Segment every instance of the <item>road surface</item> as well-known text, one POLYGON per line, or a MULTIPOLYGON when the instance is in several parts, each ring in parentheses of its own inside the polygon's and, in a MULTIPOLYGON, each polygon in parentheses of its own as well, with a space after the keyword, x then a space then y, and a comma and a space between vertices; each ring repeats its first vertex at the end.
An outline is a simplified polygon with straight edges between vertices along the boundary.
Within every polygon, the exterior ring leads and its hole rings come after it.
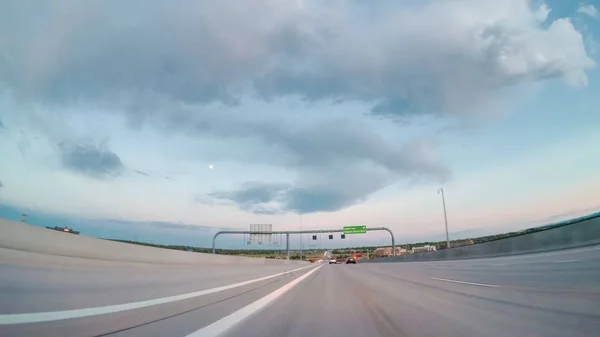
POLYGON ((346 337, 383 336, 544 336, 593 336, 600 330, 600 246, 579 249, 490 259, 428 262, 362 263, 355 265, 344 265, 213 267, 172 266, 56 258, 28 253, 0 251, 0 336, 202 336, 259 337, 342 336, 346 337), (64 319, 65 312, 73 317, 64 319), (181 299, 172 296, 186 294, 181 299))

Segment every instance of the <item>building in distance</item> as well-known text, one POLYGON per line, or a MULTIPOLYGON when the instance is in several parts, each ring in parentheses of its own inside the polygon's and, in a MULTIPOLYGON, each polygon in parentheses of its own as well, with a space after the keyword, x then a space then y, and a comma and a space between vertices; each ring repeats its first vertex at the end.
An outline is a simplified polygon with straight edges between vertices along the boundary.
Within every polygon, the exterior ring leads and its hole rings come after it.
POLYGON ((412 253, 419 253, 424 252, 437 251, 436 247, 432 245, 424 245, 426 246, 413 247, 412 249, 412 253))
MULTIPOLYGON (((385 257, 392 256, 392 247, 380 247, 375 250, 375 253, 376 257, 385 257)), ((395 255, 397 256, 402 255, 407 253, 407 250, 400 247, 396 247, 395 249, 396 253, 395 255)))

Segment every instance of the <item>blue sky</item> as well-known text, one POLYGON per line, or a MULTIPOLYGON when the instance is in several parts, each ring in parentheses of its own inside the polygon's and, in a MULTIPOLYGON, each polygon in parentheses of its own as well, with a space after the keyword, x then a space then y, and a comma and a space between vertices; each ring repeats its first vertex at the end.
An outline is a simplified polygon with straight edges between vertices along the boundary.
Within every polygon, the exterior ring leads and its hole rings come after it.
POLYGON ((354 1, 296 1, 276 2, 258 0, 232 4, 225 1, 182 1, 178 7, 155 1, 76 3, 65 1, 42 3, 6 2, 0 5, 0 200, 5 218, 24 210, 62 221, 84 224, 96 237, 109 230, 119 237, 147 234, 148 240, 165 238, 170 233, 169 241, 185 241, 186 234, 153 231, 153 223, 247 229, 250 223, 270 223, 277 229, 332 228, 355 224, 385 225, 405 239, 437 238, 444 229, 439 187, 446 191, 450 227, 453 233, 490 232, 540 224, 556 216, 570 217, 600 209, 600 134, 598 53, 600 26, 596 2, 533 1, 517 0, 387 1, 367 4, 354 1))

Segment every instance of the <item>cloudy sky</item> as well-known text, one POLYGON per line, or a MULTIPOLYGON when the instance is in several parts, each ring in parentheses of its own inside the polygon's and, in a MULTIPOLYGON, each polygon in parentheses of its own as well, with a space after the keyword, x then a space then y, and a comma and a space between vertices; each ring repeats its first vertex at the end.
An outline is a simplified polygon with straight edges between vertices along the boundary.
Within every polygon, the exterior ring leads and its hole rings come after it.
POLYGON ((10 0, 0 2, 0 203, 16 209, 27 209, 79 219, 177 223, 246 229, 250 223, 269 223, 279 229, 328 228, 360 224, 389 226, 400 236, 431 235, 443 232, 443 211, 438 188, 445 188, 451 231, 530 223, 562 214, 584 213, 600 208, 600 75, 598 64, 600 48, 600 24, 595 1, 476 0, 332 1, 288 0, 125 1, 40 1, 10 0))

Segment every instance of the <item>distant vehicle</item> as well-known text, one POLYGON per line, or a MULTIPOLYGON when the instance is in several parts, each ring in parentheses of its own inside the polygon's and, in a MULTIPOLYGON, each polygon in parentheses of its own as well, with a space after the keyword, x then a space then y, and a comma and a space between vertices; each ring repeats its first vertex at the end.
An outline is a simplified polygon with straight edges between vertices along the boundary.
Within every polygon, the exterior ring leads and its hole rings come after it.
POLYGON ((52 227, 48 227, 48 226, 45 228, 58 231, 72 234, 79 235, 80 232, 67 227, 57 227, 59 226, 52 227))
POLYGON ((357 260, 357 257, 355 256, 351 257, 348 257, 346 260, 346 264, 356 264, 357 260))
POLYGON ((332 258, 329 259, 329 264, 337 264, 337 259, 332 257, 332 258))

